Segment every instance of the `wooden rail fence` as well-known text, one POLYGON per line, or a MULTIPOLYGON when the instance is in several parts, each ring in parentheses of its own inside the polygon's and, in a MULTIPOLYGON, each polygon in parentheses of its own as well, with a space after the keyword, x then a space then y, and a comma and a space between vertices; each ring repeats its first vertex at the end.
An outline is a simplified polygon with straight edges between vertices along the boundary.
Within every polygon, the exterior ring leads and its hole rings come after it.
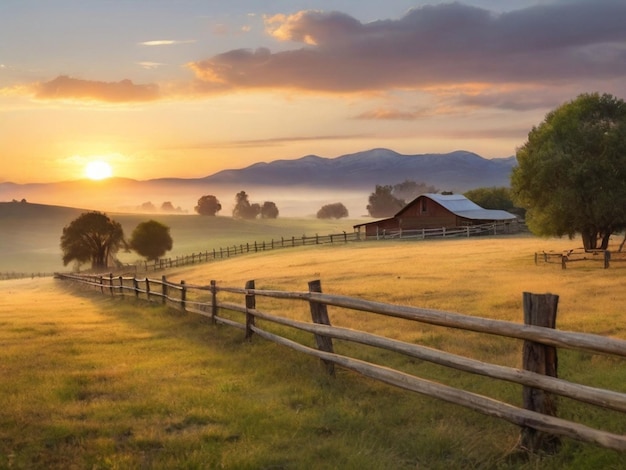
POLYGON ((579 249, 566 250, 560 253, 552 251, 548 252, 544 251, 536 252, 534 256, 536 265, 545 264, 560 264, 562 269, 566 269, 572 263, 588 262, 587 264, 595 263, 597 266, 601 263, 604 269, 608 269, 612 263, 618 263, 626 261, 626 252, 610 250, 585 250, 581 248, 579 249))
POLYGON ((58 279, 82 283, 111 295, 125 295, 169 304, 183 310, 210 318, 213 322, 239 328, 250 341, 255 335, 320 359, 332 375, 337 365, 391 385, 460 405, 520 426, 520 447, 530 451, 556 451, 561 436, 595 444, 626 453, 626 436, 609 432, 557 417, 553 397, 559 395, 618 413, 626 413, 626 393, 618 392, 570 382, 557 377, 557 347, 626 358, 626 340, 554 329, 559 296, 523 293, 524 324, 481 318, 460 314, 408 306, 402 306, 337 295, 323 294, 319 280, 310 282, 308 291, 296 292, 256 289, 254 281, 249 281, 242 288, 219 286, 214 280, 207 285, 192 285, 184 282, 171 282, 164 276, 156 279, 103 275, 56 274, 58 279), (370 333, 331 325, 328 306, 337 307, 427 324, 524 340, 524 367, 520 369, 492 364, 426 347, 391 339, 370 333), (475 393, 424 379, 410 374, 342 354, 334 350, 333 338, 388 350, 444 366, 498 380, 512 382, 523 386, 523 408, 475 393), (312 322, 299 321, 257 309, 256 299, 260 297, 309 303, 312 322), (315 348, 263 328, 257 320, 310 333, 315 337, 315 348), (244 303, 223 301, 217 297, 224 295, 243 297, 244 303))
POLYGON ((505 234, 511 234, 521 231, 521 227, 519 222, 516 221, 512 222, 502 222, 454 227, 446 227, 410 229, 384 230, 367 238, 384 239, 416 239, 439 238, 466 237, 505 234))
POLYGON ((211 261, 248 253, 254 253, 289 247, 297 247, 311 245, 333 244, 359 240, 359 234, 355 232, 348 233, 344 232, 336 234, 308 236, 304 235, 300 237, 282 237, 279 239, 272 239, 268 241, 256 241, 249 243, 233 245, 191 254, 189 255, 166 258, 150 261, 142 261, 140 267, 146 271, 153 271, 211 261))

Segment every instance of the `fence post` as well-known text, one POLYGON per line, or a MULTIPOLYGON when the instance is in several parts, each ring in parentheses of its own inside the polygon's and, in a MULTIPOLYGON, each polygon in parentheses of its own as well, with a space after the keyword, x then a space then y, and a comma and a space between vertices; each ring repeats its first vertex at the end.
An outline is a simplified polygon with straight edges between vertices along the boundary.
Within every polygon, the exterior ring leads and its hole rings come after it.
MULTIPOLYGON (((254 293, 246 293, 245 299, 246 311, 246 328, 245 339, 250 340, 252 336, 253 332, 252 328, 255 324, 255 317, 248 311, 256 308, 256 301, 254 293)), ((245 289, 247 290, 251 289, 255 289, 255 280, 250 280, 246 282, 245 289)))
POLYGON ((608 269, 610 264, 611 254, 609 250, 605 250, 604 253, 604 269, 608 269))
POLYGON ((167 300, 168 290, 167 284, 167 280, 165 275, 162 275, 161 282, 162 280, 162 304, 166 304, 167 300))
POLYGON ((216 281, 211 279, 210 283, 211 295, 211 317, 212 321, 215 325, 216 322, 217 310, 217 296, 216 281))
POLYGON ((119 278, 120 289, 120 293, 123 297, 124 295, 124 289, 123 276, 120 275, 119 278))
MULTIPOLYGON (((549 328, 555 328, 558 302, 558 295, 548 294, 535 294, 523 292, 524 324, 549 328)), ((523 369, 546 376, 557 377, 557 352, 556 347, 526 340, 523 347, 523 369)), ((560 439, 556 436, 528 427, 521 427, 519 446, 523 449, 533 452, 555 453, 560 448, 560 439)), ((523 386, 523 408, 550 416, 556 416, 556 397, 546 391, 528 386, 523 386)))
POLYGON ((563 270, 567 269, 566 268, 567 261, 568 259, 566 255, 561 255, 561 265, 563 270))
POLYGON ((146 281, 146 297, 149 302, 150 299, 150 282, 148 277, 146 273, 145 283, 146 281))
POLYGON ((109 275, 109 287, 111 295, 114 295, 113 279, 113 275, 111 272, 109 275))
POLYGON ((135 294, 136 299, 139 295, 139 293, 138 282, 136 276, 134 276, 133 279, 133 287, 135 294))
POLYGON ((187 290, 184 279, 183 281, 182 279, 180 283, 181 287, 181 302, 182 310, 186 312, 186 304, 187 290))
POLYGON ((104 282, 103 277, 101 274, 99 277, 99 281, 100 285, 101 293, 104 293, 104 282))
MULTIPOLYGON (((328 315, 327 306, 318 302, 310 301, 310 309, 313 322, 319 324, 328 325, 330 326, 329 316, 328 315)), ((332 338, 326 336, 315 334, 315 338, 318 349, 325 352, 334 353, 332 338)), ((309 287, 309 292, 320 293, 322 292, 320 280, 315 280, 308 283, 309 287)), ((331 362, 323 361, 329 374, 334 376, 334 364, 331 362)))

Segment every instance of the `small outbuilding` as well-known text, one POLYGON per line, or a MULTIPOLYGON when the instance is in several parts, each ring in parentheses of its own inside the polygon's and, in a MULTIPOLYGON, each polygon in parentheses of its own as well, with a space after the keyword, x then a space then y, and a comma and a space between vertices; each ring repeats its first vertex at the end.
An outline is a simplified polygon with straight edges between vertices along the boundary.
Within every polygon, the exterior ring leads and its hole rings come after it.
POLYGON ((353 230, 366 237, 394 236, 403 232, 430 229, 451 229, 464 228, 489 224, 500 224, 504 227, 513 223, 517 222, 517 216, 506 211, 485 209, 459 194, 449 194, 427 193, 419 196, 410 202, 391 218, 355 225, 353 230))

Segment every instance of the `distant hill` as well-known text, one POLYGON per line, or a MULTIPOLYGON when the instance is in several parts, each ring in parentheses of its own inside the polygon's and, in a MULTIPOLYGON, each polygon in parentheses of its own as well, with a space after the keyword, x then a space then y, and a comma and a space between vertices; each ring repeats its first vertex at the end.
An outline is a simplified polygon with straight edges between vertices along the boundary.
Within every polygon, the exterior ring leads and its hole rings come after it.
POLYGON ((333 158, 327 158, 311 155, 293 160, 278 160, 268 163, 258 163, 239 170, 224 170, 203 179, 207 182, 222 184, 236 184, 245 185, 331 187, 359 189, 364 188, 373 188, 377 184, 397 184, 408 179, 429 184, 444 190, 450 190, 461 192, 478 187, 508 186, 510 173, 516 162, 514 157, 495 159, 486 159, 472 152, 460 151, 444 154, 403 155, 388 149, 374 149, 333 158))
POLYGON ((23 200, 48 204, 85 207, 98 210, 128 212, 139 211, 143 203, 150 202, 157 208, 167 201, 184 212, 193 213, 199 197, 208 194, 215 195, 222 202, 224 216, 231 213, 236 193, 245 189, 252 202, 272 201, 276 203, 282 216, 312 216, 324 204, 343 202, 354 217, 366 214, 367 199, 377 184, 392 185, 411 180, 433 186, 442 191, 462 192, 479 187, 508 186, 510 173, 516 162, 514 157, 494 159, 487 159, 469 151, 457 151, 445 154, 404 155, 388 149, 379 148, 333 158, 310 155, 292 160, 277 160, 267 163, 257 163, 241 169, 224 170, 202 178, 164 178, 141 181, 125 178, 112 178, 101 181, 76 180, 63 182, 28 184, 0 183, 0 201, 23 200))

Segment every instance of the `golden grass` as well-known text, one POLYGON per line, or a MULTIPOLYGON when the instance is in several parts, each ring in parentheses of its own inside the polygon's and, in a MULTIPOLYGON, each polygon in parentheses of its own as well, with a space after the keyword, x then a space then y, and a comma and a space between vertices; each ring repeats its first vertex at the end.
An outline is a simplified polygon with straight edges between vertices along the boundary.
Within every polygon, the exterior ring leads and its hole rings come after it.
MULTIPOLYGON (((316 360, 256 338, 246 344, 241 331, 213 325, 194 315, 183 315, 154 304, 102 295, 98 291, 77 289, 56 280, 3 281, 0 308, 0 377, 0 468, 417 468, 618 468, 623 456, 594 446, 568 442, 560 455, 513 462, 506 457, 518 438, 515 426, 432 399, 387 387, 339 369, 336 380, 328 378, 316 360)), ((522 322, 522 291, 560 294, 557 328, 626 338, 624 280, 626 264, 603 270, 601 264, 581 263, 563 271, 559 265, 534 266, 534 251, 571 249, 574 242, 523 237, 350 243, 346 245, 301 247, 247 255, 167 272, 168 280, 207 285, 213 278, 221 285, 244 287, 246 280, 255 279, 257 288, 305 291, 309 280, 321 279, 324 292, 522 322)), ((329 307, 332 323, 515 366, 519 365, 520 342, 420 325, 329 307)), ((354 351, 357 355, 503 399, 520 400, 519 386, 499 385, 370 349, 339 343, 337 349, 354 351)), ((559 356, 562 376, 626 391, 626 370, 622 361, 581 353, 566 352, 559 356)), ((569 403, 560 409, 563 416, 626 433, 623 421, 569 403)), ((293 318, 308 318, 308 306, 257 298, 258 308, 270 311, 277 307, 293 318)))
POLYGON ((626 279, 626 263, 616 263, 606 271, 599 262, 581 262, 563 270, 556 264, 534 265, 534 253, 541 250, 558 252, 572 247, 575 242, 565 239, 541 239, 530 236, 426 241, 395 241, 354 243, 343 246, 316 246, 247 255, 213 263, 209 263, 168 274, 169 279, 184 279, 190 284, 208 284, 212 279, 222 285, 243 287, 247 280, 254 279, 258 289, 307 290, 307 282, 320 278, 324 292, 358 297, 377 301, 436 309, 519 322, 523 319, 522 292, 549 293, 560 295, 557 328, 597 333, 626 338, 626 326, 623 307, 626 303, 626 290, 621 287, 626 279))

